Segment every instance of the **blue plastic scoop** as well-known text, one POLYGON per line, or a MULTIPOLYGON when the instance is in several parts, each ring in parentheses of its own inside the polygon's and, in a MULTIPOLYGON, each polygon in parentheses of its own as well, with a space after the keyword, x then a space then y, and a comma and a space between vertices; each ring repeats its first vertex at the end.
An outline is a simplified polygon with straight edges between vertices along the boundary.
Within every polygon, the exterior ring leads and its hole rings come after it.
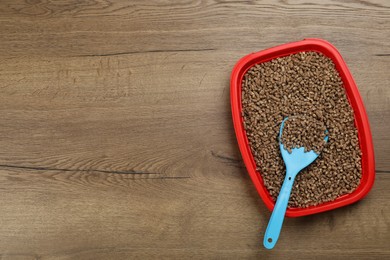
MULTIPOLYGON (((319 155, 312 150, 305 152, 305 147, 293 148, 290 154, 284 147, 282 141, 282 134, 285 121, 289 119, 286 117, 282 122, 280 127, 279 136, 279 143, 280 149, 286 168, 286 175, 274 208, 269 222, 266 230, 263 243, 264 247, 268 249, 272 249, 275 245, 279 237, 288 203, 291 191, 293 186, 294 180, 298 173, 303 169, 309 165, 316 160, 319 155)), ((328 136, 326 136, 324 141, 328 142, 328 136)))

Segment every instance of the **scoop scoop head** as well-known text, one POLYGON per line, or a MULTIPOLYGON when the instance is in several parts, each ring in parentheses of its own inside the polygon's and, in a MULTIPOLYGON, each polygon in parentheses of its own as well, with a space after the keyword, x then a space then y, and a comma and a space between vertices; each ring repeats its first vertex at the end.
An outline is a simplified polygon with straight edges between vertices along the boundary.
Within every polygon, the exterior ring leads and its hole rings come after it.
MULTIPOLYGON (((305 152, 305 147, 293 148, 290 153, 285 149, 282 140, 282 136, 284 125, 288 117, 286 117, 282 122, 280 127, 279 134, 279 145, 283 160, 286 166, 287 171, 296 176, 300 171, 315 161, 320 154, 318 154, 312 150, 305 152)), ((328 142, 328 136, 326 136, 324 141, 328 142)))

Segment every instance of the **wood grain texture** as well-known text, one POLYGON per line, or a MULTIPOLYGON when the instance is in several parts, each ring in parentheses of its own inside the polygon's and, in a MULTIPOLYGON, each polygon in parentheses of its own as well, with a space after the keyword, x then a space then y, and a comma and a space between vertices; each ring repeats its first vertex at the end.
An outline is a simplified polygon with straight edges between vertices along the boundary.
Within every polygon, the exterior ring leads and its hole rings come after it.
POLYGON ((211 259, 221 258, 294 259, 388 259, 390 255, 390 209, 388 188, 390 184, 390 75, 390 3, 386 1, 275 1, 97 1, 1 0, 0 5, 0 251, 1 259, 140 259, 182 258, 211 259), (377 175, 373 190, 364 200, 351 206, 313 216, 287 220, 276 249, 268 252, 262 248, 262 237, 270 214, 259 198, 243 167, 236 143, 231 120, 229 98, 229 75, 236 61, 246 54, 276 45, 309 37, 320 37, 332 42, 340 51, 353 74, 365 103, 371 124, 375 148, 377 175))

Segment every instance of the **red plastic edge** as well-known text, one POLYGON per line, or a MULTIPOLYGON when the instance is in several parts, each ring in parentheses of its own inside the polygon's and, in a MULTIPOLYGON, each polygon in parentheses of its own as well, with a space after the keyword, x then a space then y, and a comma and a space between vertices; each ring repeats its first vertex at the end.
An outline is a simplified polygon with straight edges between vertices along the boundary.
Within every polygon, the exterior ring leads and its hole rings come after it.
POLYGON ((297 217, 309 215, 335 209, 356 202, 366 196, 371 189, 373 185, 375 177, 375 165, 374 152, 369 122, 363 102, 352 76, 344 60, 336 48, 327 41, 320 39, 305 39, 305 40, 285 44, 247 55, 239 60, 232 71, 230 85, 230 89, 231 107, 234 127, 240 151, 250 177, 258 192, 268 209, 272 211, 275 203, 269 194, 263 183, 260 173, 256 171, 256 165, 250 149, 243 125, 241 113, 242 109, 241 98, 241 85, 242 79, 249 68, 256 64, 268 61, 278 57, 286 56, 295 53, 305 51, 314 51, 319 52, 332 59, 343 81, 347 96, 355 114, 355 124, 357 128, 359 141, 362 154, 362 178, 360 183, 356 190, 350 194, 344 195, 331 202, 324 203, 317 206, 313 206, 306 208, 289 208, 286 212, 286 217, 297 217))

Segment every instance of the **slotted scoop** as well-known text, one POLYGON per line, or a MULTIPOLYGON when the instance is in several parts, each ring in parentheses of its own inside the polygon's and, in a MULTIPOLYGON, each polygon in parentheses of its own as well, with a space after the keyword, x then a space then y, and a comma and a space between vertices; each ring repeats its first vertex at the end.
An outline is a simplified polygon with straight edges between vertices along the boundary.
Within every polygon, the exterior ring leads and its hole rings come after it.
MULTIPOLYGON (((287 116, 282 122, 280 127, 279 136, 279 145, 280 149, 286 168, 286 175, 283 183, 270 219, 266 230, 263 243, 264 247, 268 249, 272 249, 275 245, 279 237, 288 203, 291 191, 293 186, 294 180, 298 173, 303 169, 309 165, 316 160, 319 155, 312 150, 305 152, 305 147, 293 148, 290 153, 286 150, 282 142, 282 135, 285 122, 288 118, 287 116)), ((325 141, 328 142, 328 136, 325 136, 325 141)))

